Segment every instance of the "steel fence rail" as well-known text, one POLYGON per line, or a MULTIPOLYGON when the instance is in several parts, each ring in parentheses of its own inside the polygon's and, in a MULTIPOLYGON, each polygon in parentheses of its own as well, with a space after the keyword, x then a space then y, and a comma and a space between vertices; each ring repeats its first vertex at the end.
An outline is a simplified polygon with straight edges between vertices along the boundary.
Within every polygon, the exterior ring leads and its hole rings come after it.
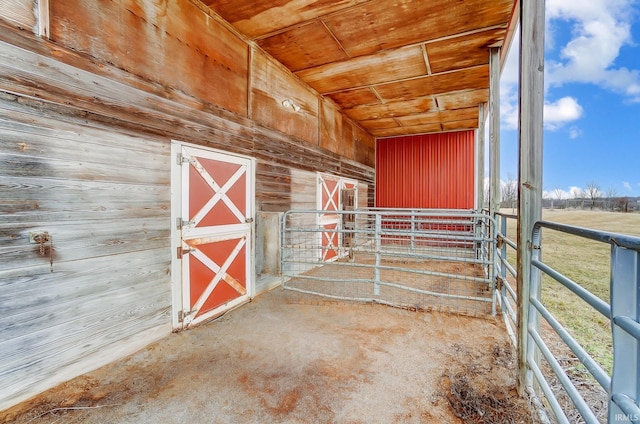
POLYGON ((497 269, 496 272, 499 278, 500 291, 497 293, 498 297, 498 301, 509 337, 515 349, 517 345, 516 335, 517 323, 517 316, 515 310, 518 301, 518 297, 516 292, 509 281, 517 279, 517 271, 508 261, 509 257, 515 257, 517 250, 517 244, 509 238, 507 229, 509 220, 517 220, 517 216, 508 214, 496 213, 496 219, 497 229, 496 233, 497 243, 496 253, 497 260, 495 261, 497 269), (514 252, 509 256, 510 249, 514 252))
POLYGON ((516 306, 521 300, 529 310, 529 320, 526 324, 529 340, 525 364, 531 376, 527 390, 536 402, 539 390, 558 423, 570 423, 565 410, 549 382, 547 373, 552 373, 586 423, 597 423, 598 419, 547 344, 540 331, 540 323, 543 319, 609 396, 608 423, 640 422, 640 269, 640 238, 544 221, 535 222, 532 239, 531 273, 531 293, 529 299, 520 299, 511 283, 518 275, 510 261, 510 252, 517 252, 517 243, 507 237, 507 220, 517 220, 517 216, 497 213, 495 220, 486 214, 472 211, 447 210, 368 209, 353 211, 288 211, 283 217, 281 241, 283 284, 289 291, 332 299, 377 303, 414 309, 439 309, 473 315, 495 313, 499 306, 510 340, 517 346, 516 333, 517 323, 516 306), (543 228, 611 245, 611 282, 609 303, 593 294, 580 284, 545 263, 541 258, 543 228), (610 375, 563 326, 543 303, 539 295, 543 274, 560 284, 611 322, 613 341, 613 371, 610 375), (548 365, 543 372, 541 359, 548 365))
POLYGON ((495 256, 495 221, 486 215, 467 210, 360 209, 354 211, 298 210, 285 212, 281 232, 281 265, 284 288, 295 292, 331 299, 373 302, 419 310, 430 309, 473 315, 496 314, 495 256))
POLYGON ((594 377, 603 389, 607 390, 611 383, 611 378, 606 372, 569 333, 540 301, 535 298, 531 300, 532 305, 537 309, 540 314, 550 325, 578 358, 582 358, 581 360, 587 369, 594 377))
MULTIPOLYGON (((595 413, 591 410, 574 384, 546 344, 540 332, 540 318, 544 319, 609 396, 608 423, 631 422, 640 422, 640 374, 640 323, 640 238, 631 236, 589 229, 545 221, 537 221, 532 232, 531 287, 529 303, 529 321, 527 325, 529 339, 526 366, 534 377, 548 402, 558 422, 569 422, 539 365, 539 352, 549 366, 586 423, 599 423, 595 413), (605 301, 543 262, 541 257, 543 228, 611 245, 611 272, 610 303, 605 301), (546 275, 562 285, 592 308, 611 321, 613 340, 613 371, 611 377, 569 333, 543 304, 540 298, 541 274, 546 275)), ((529 390, 535 390, 532 384, 529 390)))

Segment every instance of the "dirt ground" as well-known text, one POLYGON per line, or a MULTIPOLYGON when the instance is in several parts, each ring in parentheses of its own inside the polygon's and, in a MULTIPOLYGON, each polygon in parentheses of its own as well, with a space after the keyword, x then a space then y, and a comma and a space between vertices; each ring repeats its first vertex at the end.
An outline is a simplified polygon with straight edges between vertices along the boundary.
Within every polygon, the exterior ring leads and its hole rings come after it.
POLYGON ((322 302, 292 302, 283 289, 276 289, 216 320, 184 332, 173 334, 137 353, 91 373, 75 379, 0 414, 0 422, 33 423, 181 423, 189 422, 234 423, 534 423, 527 402, 517 397, 515 390, 515 363, 502 322, 498 319, 483 319, 432 312, 416 312, 379 305, 337 304, 322 302))

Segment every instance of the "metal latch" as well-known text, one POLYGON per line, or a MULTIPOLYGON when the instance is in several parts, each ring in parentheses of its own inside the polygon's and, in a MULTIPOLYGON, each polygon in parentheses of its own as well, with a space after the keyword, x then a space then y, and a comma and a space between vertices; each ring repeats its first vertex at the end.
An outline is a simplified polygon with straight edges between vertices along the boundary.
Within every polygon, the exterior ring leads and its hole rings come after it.
POLYGON ((255 220, 251 217, 247 218, 245 220, 246 223, 253 223, 254 221, 255 220))
POLYGON ((177 250, 177 259, 182 259, 182 257, 186 254, 192 253, 196 250, 192 248, 187 249, 181 248, 183 247, 178 247, 177 250))

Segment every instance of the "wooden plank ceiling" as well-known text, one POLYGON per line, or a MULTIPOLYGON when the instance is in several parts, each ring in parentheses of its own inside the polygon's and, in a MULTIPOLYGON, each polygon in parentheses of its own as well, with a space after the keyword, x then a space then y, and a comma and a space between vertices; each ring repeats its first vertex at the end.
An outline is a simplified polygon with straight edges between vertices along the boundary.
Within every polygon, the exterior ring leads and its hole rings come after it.
POLYGON ((209 7, 325 97, 332 99, 345 113, 376 137, 381 137, 478 128, 478 104, 489 100, 489 47, 503 45, 511 26, 516 0, 201 0, 209 7))

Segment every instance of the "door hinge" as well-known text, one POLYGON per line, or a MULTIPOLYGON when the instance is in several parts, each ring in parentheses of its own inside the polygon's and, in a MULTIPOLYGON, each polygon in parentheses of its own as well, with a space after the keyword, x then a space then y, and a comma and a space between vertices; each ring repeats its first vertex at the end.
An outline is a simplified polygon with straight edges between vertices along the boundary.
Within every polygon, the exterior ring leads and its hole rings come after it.
POLYGON ((182 258, 185 254, 189 254, 195 251, 195 249, 191 248, 187 249, 181 248, 183 247, 178 247, 177 250, 177 259, 182 259, 182 258))
POLYGON ((193 315, 194 315, 195 311, 194 310, 185 312, 185 311, 180 310, 178 313, 178 321, 180 322, 184 322, 185 320, 193 315))
POLYGON ((176 229, 180 230, 181 229, 186 226, 193 226, 195 225, 195 221, 185 221, 181 219, 183 218, 176 218, 176 229))
POLYGON ((177 153, 176 160, 176 162, 178 166, 182 166, 185 162, 186 163, 190 161, 181 153, 177 153))

